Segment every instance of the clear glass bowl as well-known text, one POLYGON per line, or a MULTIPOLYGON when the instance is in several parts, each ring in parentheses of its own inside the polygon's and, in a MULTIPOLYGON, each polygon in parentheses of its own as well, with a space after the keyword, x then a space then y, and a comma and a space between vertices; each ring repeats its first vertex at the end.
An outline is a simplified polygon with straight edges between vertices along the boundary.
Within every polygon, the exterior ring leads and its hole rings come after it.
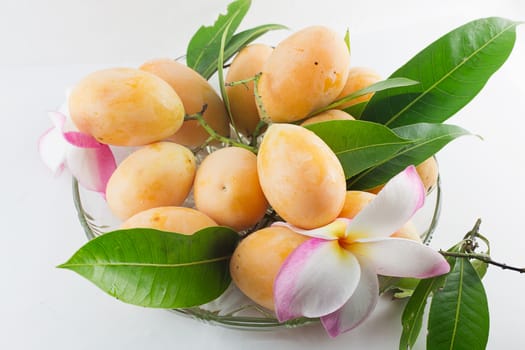
MULTIPOLYGON (((262 330, 278 327, 296 327, 319 321, 315 319, 301 318, 283 322, 278 321, 272 311, 263 308, 252 302, 246 297, 232 284, 222 296, 207 304, 197 307, 171 310, 175 313, 214 324, 237 329, 262 330)), ((79 220, 88 239, 92 239, 104 233, 117 229, 120 223, 118 219, 112 215, 103 196, 97 193, 83 189, 74 178, 72 185, 74 203, 77 210, 79 220)), ((420 209, 412 220, 419 232, 423 232, 421 236, 424 243, 428 244, 436 227, 440 213, 441 193, 439 178, 437 184, 428 194, 424 207, 420 209)), ((191 207, 191 198, 186 204, 191 207)), ((383 291, 386 286, 382 286, 383 291)))

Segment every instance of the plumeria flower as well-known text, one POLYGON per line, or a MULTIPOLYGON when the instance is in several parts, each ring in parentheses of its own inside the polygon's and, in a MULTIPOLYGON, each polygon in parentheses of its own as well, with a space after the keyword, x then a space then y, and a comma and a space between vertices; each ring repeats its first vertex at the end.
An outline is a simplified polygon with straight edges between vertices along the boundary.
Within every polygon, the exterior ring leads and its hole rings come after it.
POLYGON ((423 186, 414 166, 410 166, 389 181, 378 195, 353 220, 340 218, 321 228, 310 230, 303 230, 286 223, 275 223, 287 227, 298 233, 312 237, 296 249, 285 261, 275 280, 274 287, 275 311, 280 322, 303 316, 315 318, 320 317, 322 324, 330 336, 334 337, 361 324, 377 305, 379 288, 377 275, 403 277, 426 278, 447 273, 450 268, 443 256, 422 243, 407 239, 389 237, 403 226, 424 203, 425 194, 423 186))
POLYGON ((93 136, 77 131, 66 131, 65 127, 67 119, 64 114, 57 112, 50 112, 49 114, 54 126, 43 134, 39 141, 39 151, 42 159, 47 166, 58 176, 66 167, 84 188, 104 194, 108 180, 116 167, 115 159, 109 146, 98 142, 93 136))

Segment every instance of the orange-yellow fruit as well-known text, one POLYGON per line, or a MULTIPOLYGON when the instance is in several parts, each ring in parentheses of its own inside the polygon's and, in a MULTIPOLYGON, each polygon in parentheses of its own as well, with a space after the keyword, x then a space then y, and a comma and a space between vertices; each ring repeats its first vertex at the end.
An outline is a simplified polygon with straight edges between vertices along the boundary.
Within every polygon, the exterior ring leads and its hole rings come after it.
POLYGON ((257 170, 257 158, 253 153, 245 149, 237 147, 228 147, 213 152, 204 159, 197 171, 194 184, 194 197, 196 208, 209 216, 221 225, 228 226, 238 231, 246 229, 256 224, 265 214, 268 204, 260 186, 257 170))
MULTIPOLYGON (((350 55, 342 37, 330 29, 320 26, 312 26, 301 30, 293 34, 279 43, 265 63, 258 87, 263 106, 268 118, 273 122, 293 122, 304 118, 310 113, 331 103, 341 92, 347 79, 349 69, 350 55)), ((265 117, 261 112, 261 117, 265 117)))
POLYGON ((307 119, 300 124, 303 126, 318 123, 326 121, 337 120, 356 120, 351 115, 343 111, 336 109, 331 109, 316 115, 307 119))
POLYGON ((374 199, 376 195, 368 192, 360 191, 347 191, 346 193, 344 206, 339 215, 339 217, 347 218, 352 219, 367 205, 374 199))
MULTIPOLYGON (((382 80, 378 73, 373 70, 369 68, 361 67, 352 67, 350 69, 346 83, 343 89, 336 99, 340 99, 357 91, 367 87, 373 84, 382 80)), ((351 100, 351 101, 337 107, 338 108, 343 109, 356 104, 364 102, 370 100, 374 93, 369 93, 351 100)))
POLYGON ((404 238, 413 240, 418 242, 422 242, 421 238, 416 227, 412 221, 409 221, 403 225, 400 229, 393 234, 392 233, 391 237, 404 238))
POLYGON ((268 129, 259 148, 257 168, 262 189, 269 203, 284 220, 296 226, 306 229, 321 227, 333 221, 339 214, 344 204, 346 189, 345 176, 342 167, 334 153, 317 135, 303 127, 291 124, 272 124, 268 129))
MULTIPOLYGON (((237 130, 244 135, 248 136, 252 134, 260 121, 259 115, 254 97, 253 81, 245 84, 227 87, 226 90, 230 103, 231 110, 234 123, 237 130)), ((251 78, 262 71, 262 67, 274 49, 266 44, 253 44, 244 48, 236 55, 229 68, 226 78, 226 83, 239 81, 251 78)))
MULTIPOLYGON (((344 206, 339 215, 339 217, 345 218, 352 219, 372 201, 376 196, 375 194, 369 192, 361 191, 347 191, 346 194, 344 206)), ((391 237, 404 238, 411 239, 417 241, 421 241, 421 239, 414 224, 410 220, 397 231, 391 235, 391 237)))
POLYGON ((184 115, 184 107, 178 95, 166 82, 154 75, 137 69, 125 68, 116 68, 97 71, 87 76, 74 87, 69 98, 69 108, 72 120, 80 131, 92 135, 101 143, 122 146, 135 146, 147 144, 161 140, 175 133, 182 126, 184 115))
MULTIPOLYGON (((425 191, 427 194, 436 186, 438 177, 439 175, 439 171, 436 159, 434 157, 430 157, 423 162, 416 166, 416 170, 423 184, 425 191)), ((376 194, 385 186, 382 184, 366 191, 376 194)))
POLYGON ((284 227, 268 227, 255 232, 251 234, 240 242, 233 254, 230 263, 230 270, 233 281, 242 292, 256 303, 270 310, 274 310, 273 287, 274 281, 283 263, 290 254, 301 244, 306 241, 309 237, 298 234, 284 227))
POLYGON ((193 153, 183 146, 170 142, 157 142, 135 151, 122 161, 110 178, 107 185, 106 194, 107 203, 114 215, 124 220, 141 211, 152 208, 164 206, 177 206, 182 204, 190 192, 196 169, 196 163, 193 153))
MULTIPOLYGON (((194 114, 200 112, 206 103, 207 108, 203 115, 204 120, 217 132, 224 136, 229 136, 229 119, 223 102, 209 83, 200 75, 192 69, 181 63, 171 59, 156 59, 144 63, 139 69, 149 72, 161 78, 165 81, 177 92, 188 115, 194 114)), ((181 128, 174 134, 169 136, 169 140, 190 147, 195 147, 199 146, 208 139, 209 135, 196 120, 184 121, 181 128)))
POLYGON ((427 193, 436 186, 439 174, 439 171, 436 159, 434 157, 430 157, 423 162, 416 166, 417 173, 418 173, 422 181, 425 188, 426 193, 427 193))
POLYGON ((187 235, 190 235, 204 228, 218 225, 211 218, 195 209, 183 207, 172 206, 152 208, 138 213, 127 219, 121 226, 122 229, 133 228, 150 228, 170 232, 174 232, 187 235))

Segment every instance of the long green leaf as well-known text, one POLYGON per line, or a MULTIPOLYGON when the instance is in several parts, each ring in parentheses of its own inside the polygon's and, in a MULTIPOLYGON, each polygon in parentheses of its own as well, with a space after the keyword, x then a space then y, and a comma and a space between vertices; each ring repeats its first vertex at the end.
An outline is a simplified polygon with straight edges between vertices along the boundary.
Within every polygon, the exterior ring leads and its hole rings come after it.
POLYGON ((391 158, 407 145, 412 142, 397 135, 388 128, 380 124, 363 121, 353 120, 335 120, 315 124, 311 124, 306 127, 312 131, 322 139, 334 152, 340 161, 347 179, 358 173, 391 158))
POLYGON ((124 302, 141 306, 159 308, 172 308, 189 307, 206 303, 218 297, 227 287, 230 281, 229 268, 229 260, 239 238, 237 233, 226 227, 210 227, 191 235, 185 235, 149 229, 133 229, 112 231, 90 241, 75 253, 67 262, 59 266, 76 272, 89 280, 109 294, 124 302))
POLYGON ((391 178, 409 165, 417 165, 433 155, 447 144, 458 137, 470 134, 464 129, 454 125, 440 124, 420 123, 405 126, 393 129, 393 130, 399 137, 414 141, 413 143, 404 148, 398 153, 394 155, 381 164, 369 169, 349 180, 348 187, 354 189, 369 189, 385 183, 391 178))
POLYGON ((233 20, 232 17, 227 23, 224 31, 221 37, 220 45, 219 50, 217 57, 216 68, 218 72, 219 87, 222 99, 223 99, 226 110, 231 123, 236 131, 237 131, 232 115, 231 111, 231 107, 227 92, 226 93, 226 88, 224 75, 224 71, 222 68, 224 64, 224 50, 226 43, 226 35, 233 20))
POLYGON ((417 339, 421 329, 424 314, 427 301, 432 292, 443 286, 445 279, 445 275, 432 278, 426 279, 420 281, 414 290, 405 307, 402 316, 402 325, 403 329, 401 335, 399 349, 402 350, 407 350, 413 347, 417 339))
MULTIPOLYGON (((244 47, 269 31, 273 30, 286 29, 287 27, 277 24, 266 24, 242 31, 233 35, 230 40, 226 43, 224 51, 224 63, 228 60, 244 47)), ((201 75, 207 79, 209 79, 217 70, 218 60, 216 56, 215 59, 208 62, 208 66, 202 68, 201 75)))
POLYGON ((251 4, 251 0, 236 0, 229 4, 227 9, 227 13, 218 17, 213 26, 201 26, 190 40, 187 48, 186 57, 186 61, 188 66, 207 78, 204 74, 211 66, 215 68, 220 47, 221 39, 223 34, 227 29, 226 38, 226 42, 229 42, 235 32, 249 9, 251 4), (231 20, 228 30, 226 27, 231 20))
POLYGON ((343 109, 343 111, 349 114, 355 118, 356 119, 360 119, 361 116, 363 111, 366 106, 368 101, 364 101, 366 102, 361 102, 350 106, 343 109))
POLYGON ((391 75, 391 77, 405 77, 421 82, 423 91, 417 94, 413 94, 411 89, 406 90, 407 94, 393 93, 389 91, 376 93, 367 105, 361 117, 364 120, 374 121, 393 127, 422 122, 441 123, 458 111, 476 96, 486 83, 493 73, 497 71, 509 56, 514 45, 516 37, 516 27, 518 23, 502 18, 493 17, 470 22, 448 33, 424 49, 403 66, 391 75))
POLYGON ((428 327, 427 350, 485 350, 489 332, 489 313, 487 300, 484 288, 480 278, 468 259, 458 258, 452 271, 447 278, 444 288, 435 293, 430 307, 428 327))
POLYGON ((345 96, 318 110, 314 111, 311 115, 315 115, 328 110, 333 109, 352 100, 364 95, 371 93, 393 89, 417 85, 419 83, 413 80, 401 77, 396 78, 391 78, 378 82, 345 96))

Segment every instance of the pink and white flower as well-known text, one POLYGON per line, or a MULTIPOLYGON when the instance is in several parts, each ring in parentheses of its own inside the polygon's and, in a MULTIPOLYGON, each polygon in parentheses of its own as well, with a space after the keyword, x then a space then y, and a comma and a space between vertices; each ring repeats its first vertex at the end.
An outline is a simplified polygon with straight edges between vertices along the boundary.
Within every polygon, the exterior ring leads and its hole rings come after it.
POLYGON ((105 192, 107 183, 116 166, 115 158, 109 146, 98 142, 93 136, 77 131, 66 131, 65 127, 67 119, 66 116, 58 112, 50 112, 49 115, 54 126, 45 132, 41 137, 38 144, 41 157, 45 164, 58 176, 66 167, 84 188, 104 194, 105 192))
POLYGON ((352 220, 340 218, 321 228, 310 230, 303 230, 285 223, 277 223, 273 225, 283 225, 299 233, 312 238, 301 245, 287 258, 274 281, 274 296, 276 313, 279 320, 284 321, 303 316, 315 318, 320 317, 322 324, 330 336, 334 337, 352 329, 362 323, 375 307, 378 300, 378 274, 389 276, 404 277, 427 278, 447 273, 450 268, 443 256, 427 246, 415 241, 389 237, 405 224, 424 203, 425 195, 424 188, 414 166, 409 167, 389 181, 378 195, 352 220))

